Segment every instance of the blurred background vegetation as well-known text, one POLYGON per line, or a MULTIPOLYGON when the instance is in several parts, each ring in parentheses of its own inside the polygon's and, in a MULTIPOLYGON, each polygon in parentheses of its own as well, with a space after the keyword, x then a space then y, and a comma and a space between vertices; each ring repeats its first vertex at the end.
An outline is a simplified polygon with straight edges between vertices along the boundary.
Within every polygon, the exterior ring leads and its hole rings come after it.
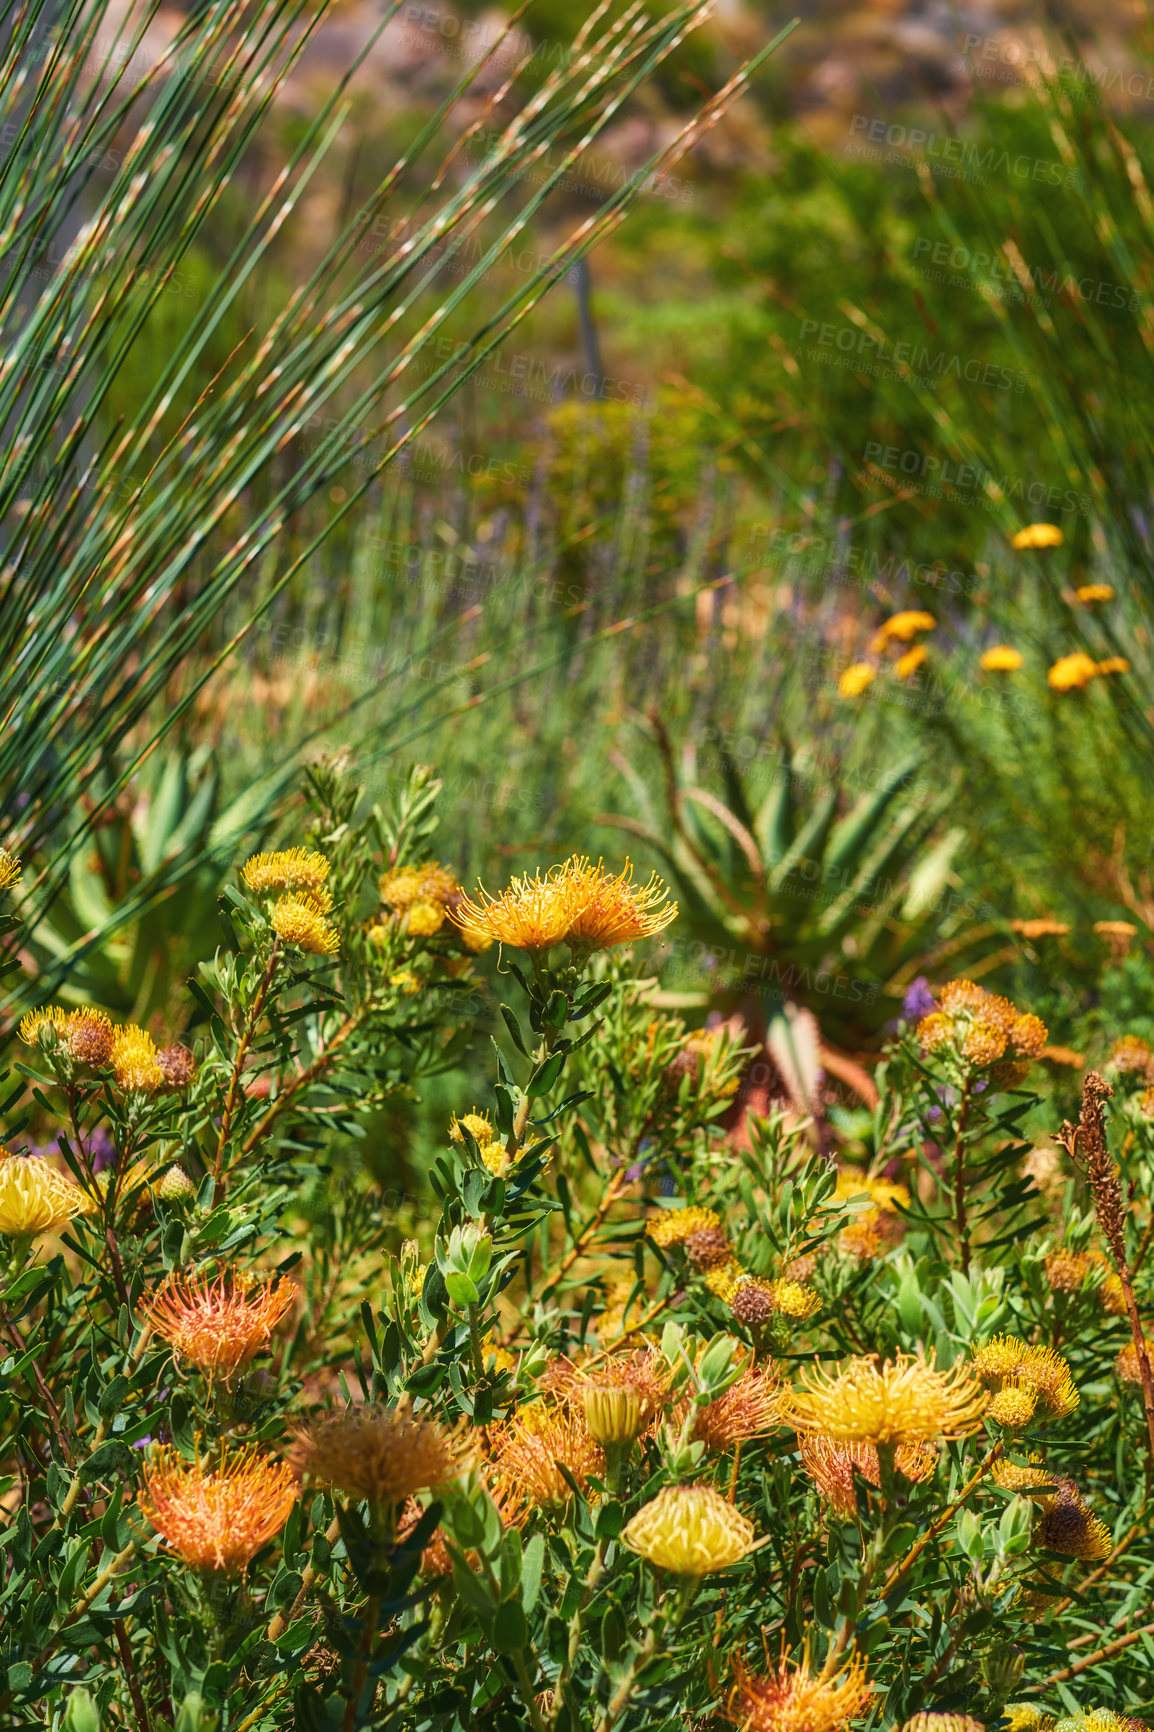
MULTIPOLYGON (((345 752, 377 801, 425 760, 443 777, 440 857, 490 885, 579 849, 671 874, 684 909, 662 983, 693 1020, 740 1011, 761 1035, 791 1008, 809 1012, 835 1061, 876 1052, 917 980, 965 971, 1033 1006, 1049 1022, 1061 1089, 1117 1035, 1154 1028, 1154 832, 1151 527, 1154 522, 1154 68, 1144 16, 1099 7, 990 8, 981 27, 910 7, 815 5, 718 124, 525 316, 388 468, 377 417, 362 411, 338 466, 300 499, 275 551, 204 616, 147 708, 75 770, 34 843, 41 857, 83 832, 54 898, 26 933, 5 1022, 51 990, 184 1034, 183 977, 223 936, 216 899, 238 851, 298 830, 294 765, 321 750, 345 752), (1101 671, 1057 690, 1047 670, 1080 651, 1101 671), (1039 521, 1061 530, 1059 546, 1015 549, 1013 536, 1039 521), (984 671, 980 657, 999 644, 1020 653, 1016 671, 984 671), (163 744, 122 789, 119 775, 160 728, 163 744), (879 641, 884 621, 906 611, 933 621, 879 641), (855 696, 841 675, 861 661, 876 671, 855 696)), ((412 232, 433 175, 411 146, 434 120, 457 182, 572 49, 588 8, 541 0, 506 39, 493 9, 411 0, 373 44, 322 162, 197 356, 192 384, 205 391, 327 254, 395 161, 402 166, 350 262, 362 270, 412 232), (471 89, 447 118, 438 109, 465 74, 471 89)), ((431 371, 492 321, 581 222, 598 211, 792 14, 776 5, 729 4, 665 58, 492 265, 476 265, 539 164, 503 187, 481 231, 433 272, 410 312, 415 327, 468 278, 467 291, 413 363, 431 371)), ((99 410, 103 441, 134 415, 231 260, 238 234, 382 15, 347 3, 324 15, 180 262, 179 291, 157 296, 127 344, 99 410)), ((239 523, 316 452, 355 400, 351 388, 287 439, 239 505, 239 523)), ((162 5, 140 43, 154 56, 182 15, 162 5)), ((191 567, 168 606, 191 608, 208 569, 191 567)), ((4 810, 18 812, 23 766, 7 765, 4 810)), ((444 1080, 445 1103, 459 1105, 469 1078, 444 1080)))

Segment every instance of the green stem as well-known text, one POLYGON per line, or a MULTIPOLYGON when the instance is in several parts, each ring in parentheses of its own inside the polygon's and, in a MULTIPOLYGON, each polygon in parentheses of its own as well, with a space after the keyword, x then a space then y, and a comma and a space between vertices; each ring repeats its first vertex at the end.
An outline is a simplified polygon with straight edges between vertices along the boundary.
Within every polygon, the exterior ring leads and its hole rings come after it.
POLYGON ((596 1726, 596 1732, 609 1732, 621 1719, 637 1687, 642 1673, 655 1656, 662 1641, 672 1642, 700 1585, 699 1577, 685 1577, 680 1580, 677 1602, 671 1617, 666 1619, 659 1614, 655 1618, 645 1642, 635 1653, 628 1669, 596 1726))
POLYGON ((966 1205, 964 1144, 970 1105, 971 1078, 967 1077, 962 1090, 954 1149, 954 1189, 955 1221, 960 1249, 962 1272, 968 1276, 970 1262, 970 1251, 966 1205))

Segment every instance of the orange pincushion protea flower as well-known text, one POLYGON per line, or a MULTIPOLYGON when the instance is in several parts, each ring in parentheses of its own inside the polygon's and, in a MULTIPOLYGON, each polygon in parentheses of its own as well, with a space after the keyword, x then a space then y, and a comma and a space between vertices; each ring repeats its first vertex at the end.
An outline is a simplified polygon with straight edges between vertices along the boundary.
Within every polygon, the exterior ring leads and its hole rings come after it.
MULTIPOLYGON (((881 1488, 880 1462, 876 1446, 868 1442, 846 1443, 818 1434, 802 1436, 799 1441, 802 1464, 822 1498, 842 1520, 851 1520, 856 1512, 856 1495, 853 1478, 855 1469, 875 1488, 881 1488)), ((905 1478, 917 1483, 929 1477, 937 1466, 937 1454, 932 1448, 920 1445, 899 1447, 895 1453, 895 1465, 905 1478)))
POLYGON ((227 1383, 237 1371, 248 1366, 257 1353, 268 1346, 273 1330, 294 1303, 296 1289, 287 1276, 263 1285, 246 1287, 231 1270, 214 1278, 173 1276, 160 1290, 146 1313, 149 1326, 180 1355, 211 1377, 223 1377, 227 1383))
POLYGON ((522 1522, 534 1507, 558 1515, 573 1496, 569 1480, 561 1470, 562 1465, 583 1494, 590 1476, 604 1476, 605 1456, 582 1418, 543 1403, 523 1410, 512 1422, 491 1432, 495 1498, 508 1520, 522 1522))
POLYGON ((220 1468, 206 1475, 198 1463, 185 1461, 174 1449, 160 1448, 144 1466, 145 1495, 141 1503, 141 1512, 185 1563, 197 1569, 237 1574, 285 1523, 296 1499, 296 1482, 290 1467, 247 1448, 225 1459, 220 1468))
POLYGON ((827 1679, 811 1674, 809 1656, 805 1651, 800 1665, 792 1668, 783 1656, 775 1672, 757 1676, 739 1659, 735 1668, 735 1680, 726 1706, 726 1718, 745 1732, 837 1732, 846 1722, 864 1713, 874 1690, 865 1677, 864 1660, 855 1655, 846 1670, 827 1679))
POLYGON ((990 993, 970 980, 960 979, 949 982, 939 994, 939 1007, 917 1023, 917 1033, 924 1052, 942 1052, 968 1066, 979 1068, 994 1067, 991 1079, 997 1086, 1010 1086, 1022 1080, 1033 1061, 1043 1051, 1047 1037, 1046 1027, 1034 1013, 1021 1012, 1007 999, 990 993))
POLYGON ((764 1366, 747 1366, 733 1384, 722 1395, 696 1411, 692 1436, 712 1451, 725 1451, 738 1443, 769 1434, 782 1423, 786 1403, 783 1385, 774 1369, 764 1366))
POLYGON ((562 865, 551 868, 545 877, 515 878, 497 900, 479 887, 477 901, 463 896, 459 909, 451 910, 451 917, 471 941, 479 938, 532 951, 543 951, 562 941, 578 952, 588 953, 657 934, 677 916, 677 905, 665 902, 666 888, 654 874, 644 886, 634 886, 630 861, 619 875, 609 874, 601 861, 594 867, 586 857, 574 856, 562 865))

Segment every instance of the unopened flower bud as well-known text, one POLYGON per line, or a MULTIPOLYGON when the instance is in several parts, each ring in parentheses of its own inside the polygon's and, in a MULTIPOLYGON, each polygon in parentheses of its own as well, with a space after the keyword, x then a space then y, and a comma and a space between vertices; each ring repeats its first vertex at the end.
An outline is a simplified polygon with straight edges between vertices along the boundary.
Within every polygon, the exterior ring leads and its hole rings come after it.
POLYGON ((174 1165, 165 1172, 157 1187, 157 1193, 161 1200, 170 1205, 180 1206, 192 1202, 196 1195, 196 1188, 188 1174, 178 1165, 174 1165))
POLYGON ((587 1428, 594 1440, 603 1446, 631 1444, 647 1426, 650 1419, 638 1390, 622 1385, 612 1386, 594 1385, 586 1388, 584 1402, 587 1428))
POLYGON ((1004 1699, 1020 1682, 1025 1666, 1025 1654, 1021 1648, 1013 1645, 999 1645, 987 1654, 982 1667, 983 1675, 989 1691, 998 1699, 1004 1699))
POLYGON ((60 1722, 60 1732, 100 1732, 100 1715, 92 1696, 86 1687, 78 1686, 70 1692, 65 1710, 60 1722))

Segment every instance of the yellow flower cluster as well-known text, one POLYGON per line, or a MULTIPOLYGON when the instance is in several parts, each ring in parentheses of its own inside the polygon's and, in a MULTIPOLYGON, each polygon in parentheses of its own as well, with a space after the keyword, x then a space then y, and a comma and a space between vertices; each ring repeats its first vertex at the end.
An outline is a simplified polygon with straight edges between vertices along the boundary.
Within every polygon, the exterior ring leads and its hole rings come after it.
POLYGON ((988 1417, 1015 1428, 1029 1422, 1039 1407, 1046 1418, 1061 1418, 1073 1411, 1080 1399, 1071 1377, 1068 1362, 1052 1348, 1044 1345, 1031 1345, 1003 1334, 974 1349, 972 1367, 974 1373, 993 1395, 988 1417))
POLYGON ((506 1163, 506 1148, 488 1117, 476 1111, 460 1116, 453 1115, 449 1127, 450 1140, 462 1145, 465 1141, 464 1131, 470 1133, 478 1145, 481 1159, 490 1172, 498 1174, 506 1163))
POLYGON ((867 1176, 844 1168, 838 1175, 833 1200, 843 1202, 861 1196, 868 1197, 873 1207, 856 1214, 838 1236, 837 1247, 842 1254, 856 1256, 864 1260, 876 1257, 896 1235, 901 1223, 901 1217, 895 1205, 905 1208, 910 1206, 910 1194, 906 1186, 883 1179, 867 1176))
POLYGON ((776 1312, 795 1322, 806 1322, 821 1306, 820 1296, 810 1285, 782 1276, 768 1283, 747 1271, 733 1252, 718 1215, 711 1209, 692 1206, 663 1213, 648 1229, 651 1240, 663 1249, 681 1245, 690 1261, 703 1276, 708 1290, 729 1306, 736 1319, 754 1328, 763 1327, 776 1312))
POLYGON ((1041 1512, 1034 1536, 1035 1543, 1049 1550, 1086 1561, 1096 1561, 1108 1555, 1112 1544, 1110 1532, 1106 1525, 1089 1510, 1079 1490, 1070 1479, 1057 1480, 1055 1492, 1041 1499, 1041 1512))
POLYGON ((961 1438, 976 1429, 987 1406, 988 1394, 963 1365, 943 1373, 936 1369, 932 1354, 928 1359, 898 1354, 896 1359, 879 1364, 872 1358, 853 1358, 832 1375, 819 1365, 803 1373, 801 1385, 793 1394, 789 1420, 797 1431, 818 1433, 832 1441, 915 1446, 942 1439, 961 1438))
POLYGON ((280 897, 274 905, 270 915, 272 928, 282 942, 296 947, 309 954, 332 955, 339 947, 339 935, 327 918, 332 908, 332 897, 326 889, 318 892, 291 893, 280 897))
POLYGON ((1095 678, 1129 671, 1129 661, 1123 657, 1112 657, 1098 662, 1084 651, 1076 651, 1059 658, 1050 669, 1047 677, 1050 688, 1062 692, 1074 689, 1083 689, 1095 678))
POLYGON ((1011 537, 1011 546, 1017 550, 1036 550, 1063 545, 1064 538, 1061 529, 1054 525, 1046 523, 1038 523, 1025 526, 1011 537))
POLYGON ((984 672, 1014 672, 1022 667, 1024 659, 1020 651, 1008 645, 995 645, 986 650, 980 657, 979 665, 984 672))
POLYGON ((44 1052, 93 1069, 112 1068, 116 1084, 126 1092, 146 1094, 187 1087, 196 1072, 192 1053, 178 1042, 159 1050, 151 1034, 134 1023, 115 1027, 104 1012, 89 1006, 69 1012, 53 1005, 27 1014, 18 1026, 21 1039, 44 1052))
POLYGON ((948 1054, 971 1069, 991 1069, 991 1080, 999 1086, 1010 1086, 1021 1081, 1047 1042, 1047 1028, 1035 1014, 1020 1012, 1009 1000, 990 993, 971 981, 960 979, 949 982, 939 994, 938 1008, 920 1021, 916 1030, 924 1052, 948 1054))
POLYGON ((586 857, 575 856, 541 876, 514 878, 499 898, 494 899, 480 886, 475 900, 465 896, 450 916, 469 942, 483 940, 541 953, 563 942, 579 956, 655 935, 666 928, 677 915, 677 904, 666 902, 667 890, 655 874, 643 887, 632 884, 633 866, 627 861, 621 874, 609 874, 600 860, 595 867, 586 857))
POLYGON ((20 881, 21 875, 20 861, 5 848, 0 847, 0 892, 10 889, 20 881))
MULTIPOLYGON (((397 918, 404 921, 405 928, 411 937, 432 937, 442 930, 449 912, 457 908, 462 900, 460 887, 452 870, 434 861, 422 865, 394 868, 382 875, 379 884, 382 902, 397 918)), ((470 949, 484 948, 484 944, 471 945, 470 949)))
POLYGON ((935 630, 937 622, 928 612, 920 610, 903 610, 892 616, 883 623, 870 646, 873 653, 880 653, 894 640, 904 643, 911 643, 918 634, 935 630))

